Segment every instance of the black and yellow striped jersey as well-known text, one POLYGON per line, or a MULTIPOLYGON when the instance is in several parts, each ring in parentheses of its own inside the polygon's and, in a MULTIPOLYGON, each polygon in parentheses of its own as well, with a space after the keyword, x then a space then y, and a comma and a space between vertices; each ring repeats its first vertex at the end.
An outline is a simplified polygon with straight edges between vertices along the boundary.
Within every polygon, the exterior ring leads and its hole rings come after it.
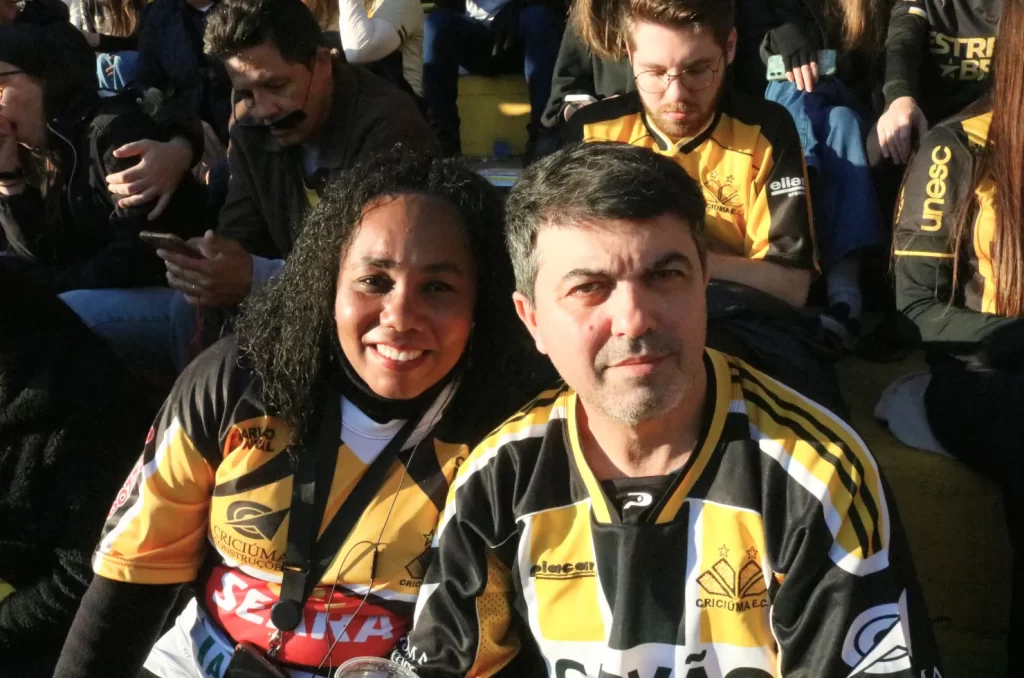
POLYGON ((946 121, 930 130, 923 138, 919 149, 907 170, 898 206, 894 242, 897 306, 918 324, 923 340, 930 342, 967 343, 978 341, 1006 321, 995 315, 995 291, 998 283, 993 272, 992 246, 995 223, 995 185, 990 176, 981 176, 975 187, 974 177, 987 143, 991 119, 991 111, 946 121), (960 268, 954 287, 954 238, 957 220, 963 208, 970 209, 971 230, 961 251, 960 268))
POLYGON ((705 358, 708 386, 702 439, 680 474, 637 520, 623 520, 588 465, 580 443, 577 395, 567 387, 545 392, 478 446, 461 466, 449 494, 434 543, 436 553, 418 602, 413 633, 394 656, 413 664, 421 676, 545 675, 560 678, 836 677, 883 675, 935 678, 940 675, 931 628, 908 559, 906 542, 875 462, 856 433, 833 414, 736 359, 708 349, 705 358))
POLYGON ((727 90, 707 129, 692 139, 675 143, 656 128, 646 115, 639 94, 634 92, 588 105, 573 115, 563 128, 565 142, 616 141, 647 148, 673 159, 702 186, 707 205, 706 222, 708 237, 714 247, 729 254, 754 259, 763 259, 794 268, 814 269, 816 264, 812 233, 812 215, 803 150, 792 117, 780 105, 727 90))
MULTIPOLYGON (((148 584, 196 583, 199 617, 190 635, 200 675, 220 677, 237 642, 249 642, 266 649, 272 628, 270 612, 280 593, 282 563, 287 544, 296 450, 287 448, 291 432, 284 420, 268 410, 250 373, 239 367, 235 341, 225 340, 196 360, 179 379, 149 435, 142 457, 115 501, 93 562, 96 574, 117 581, 148 584)), ((410 624, 439 515, 456 468, 470 451, 467 445, 443 442, 439 437, 453 429, 441 415, 456 387, 450 384, 425 414, 394 461, 376 497, 367 505, 347 506, 346 497, 395 432, 394 422, 377 425, 346 400, 342 400, 342 434, 316 551, 337 553, 305 607, 304 618, 294 633, 288 633, 278 659, 297 676, 305 675, 329 653, 333 667, 352 657, 388 654, 410 624), (339 517, 351 510, 362 514, 346 539, 333 532, 339 517)))

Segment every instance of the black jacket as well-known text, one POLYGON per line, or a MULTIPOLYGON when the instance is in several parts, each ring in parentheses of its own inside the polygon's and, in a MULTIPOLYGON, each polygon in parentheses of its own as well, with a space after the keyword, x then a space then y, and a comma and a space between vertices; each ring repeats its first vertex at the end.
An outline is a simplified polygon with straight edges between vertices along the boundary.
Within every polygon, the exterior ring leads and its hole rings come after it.
POLYGON ((15 592, 0 602, 0 671, 6 676, 49 678, 79 603, 92 578, 90 559, 110 504, 138 456, 159 402, 140 387, 112 351, 85 327, 68 307, 13 272, 8 259, 0 256, 0 406, 0 579, 13 586, 15 592))
POLYGON ((186 175, 164 213, 154 221, 147 220, 153 204, 130 208, 117 207, 118 196, 108 193, 105 176, 135 165, 137 158, 113 158, 113 151, 124 144, 143 139, 167 140, 167 135, 137 105, 130 94, 101 99, 94 94, 81 97, 64 116, 48 123, 50 143, 57 149, 63 174, 55 207, 48 206, 40 191, 30 186, 20 195, 0 198, 0 250, 11 248, 33 262, 27 266, 29 276, 54 292, 81 289, 165 285, 165 267, 152 248, 137 237, 140 230, 176 233, 184 238, 200 235, 213 224, 202 188, 191 175, 186 175))
POLYGON ((203 48, 203 35, 209 13, 197 10, 184 0, 155 0, 149 7, 138 43, 139 59, 137 73, 132 85, 138 89, 157 88, 165 94, 165 113, 169 118, 184 119, 197 117, 208 123, 224 143, 228 138, 228 124, 231 112, 231 83, 223 66, 218 60, 205 56, 203 48))
POLYGON ((554 71, 550 96, 542 120, 544 127, 555 128, 564 123, 565 96, 571 94, 589 94, 599 99, 634 91, 635 85, 628 60, 624 58, 616 62, 607 62, 594 55, 582 41, 574 29, 570 25, 564 32, 554 71))
POLYGON ((981 97, 987 89, 996 33, 1002 10, 1002 0, 897 0, 892 7, 887 40, 884 92, 886 107, 896 99, 905 96, 913 96, 932 125, 958 112, 981 97))
MULTIPOLYGON (((252 125, 241 119, 232 129, 229 155, 230 177, 227 197, 220 214, 218 235, 240 242, 249 253, 268 258, 284 258, 290 253, 303 218, 309 209, 304 183, 301 146, 280 147, 265 127, 252 125)), ((346 169, 378 152, 390 150, 396 143, 431 149, 436 147, 434 136, 411 97, 364 69, 333 61, 334 94, 320 145, 319 165, 329 174, 346 169)))

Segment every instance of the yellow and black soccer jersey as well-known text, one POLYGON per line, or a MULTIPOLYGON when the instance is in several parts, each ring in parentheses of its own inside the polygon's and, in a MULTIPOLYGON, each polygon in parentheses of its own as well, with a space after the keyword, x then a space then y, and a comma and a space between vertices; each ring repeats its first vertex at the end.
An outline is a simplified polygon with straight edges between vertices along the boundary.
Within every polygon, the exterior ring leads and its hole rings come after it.
MULTIPOLYGON (((271 631, 270 612, 280 593, 282 562, 286 550, 296 451, 286 450, 290 432, 285 422, 268 411, 249 372, 240 368, 233 338, 217 345, 192 364, 177 383, 148 438, 143 455, 113 505, 93 563, 96 574, 117 581, 147 584, 196 582, 200 616, 190 634, 200 675, 220 677, 236 642, 249 642, 266 649, 271 631)), ((439 440, 447 420, 440 417, 455 386, 450 384, 421 419, 391 467, 376 497, 366 506, 346 506, 345 501, 362 474, 396 432, 392 424, 378 425, 380 436, 372 436, 372 421, 346 400, 339 402, 343 414, 337 461, 316 550, 337 554, 304 608, 304 618, 294 633, 287 633, 278 659, 297 676, 304 676, 331 652, 327 667, 357 656, 385 656, 407 631, 426 567, 426 558, 451 479, 469 448, 439 440), (350 510, 362 514, 343 542, 332 531, 338 518, 350 510), (368 595, 373 561, 377 570, 368 595), (379 539, 379 556, 372 555, 379 539)))
POLYGON ((990 176, 982 176, 976 187, 971 184, 986 146, 991 120, 991 111, 983 114, 946 121, 926 133, 907 171, 899 204, 894 239, 897 307, 918 325, 923 341, 953 344, 973 344, 1006 323, 1007 319, 996 315, 995 293, 998 282, 994 275, 992 253, 995 218, 995 186, 990 176), (970 209, 971 230, 960 253, 959 272, 954 287, 954 234, 960 209, 970 209))
POLYGON ((790 677, 823 678, 884 675, 912 678, 940 676, 931 628, 909 562, 904 537, 874 461, 858 436, 836 416, 736 359, 708 349, 704 362, 709 380, 704 430, 698 447, 678 477, 640 522, 622 522, 587 463, 580 444, 577 395, 567 387, 545 392, 476 448, 461 467, 451 488, 434 543, 437 551, 418 600, 413 633, 395 656, 415 665, 420 676, 516 676, 685 678, 790 677))
POLYGON ((586 106, 571 117, 562 130, 565 142, 616 141, 647 148, 673 159, 702 186, 707 205, 706 224, 709 240, 727 253, 753 259, 763 259, 794 268, 815 269, 815 256, 812 235, 812 215, 803 150, 792 118, 781 105, 727 91, 709 127, 691 140, 676 144, 656 128, 646 115, 638 93, 634 92, 586 106))

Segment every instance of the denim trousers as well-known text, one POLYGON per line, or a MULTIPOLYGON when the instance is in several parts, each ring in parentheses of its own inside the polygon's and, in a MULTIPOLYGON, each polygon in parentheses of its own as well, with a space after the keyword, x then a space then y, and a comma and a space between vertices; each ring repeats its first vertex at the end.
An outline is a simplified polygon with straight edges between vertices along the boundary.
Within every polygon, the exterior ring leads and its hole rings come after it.
POLYGON ((885 230, 871 171, 867 160, 864 139, 864 124, 856 99, 841 81, 827 76, 818 81, 812 93, 798 90, 794 84, 787 81, 771 82, 766 89, 765 98, 783 105, 794 119, 803 148, 811 180, 810 184, 818 252, 824 273, 845 257, 861 249, 884 246, 885 230))
POLYGON ((107 341, 136 374, 160 378, 172 378, 184 368, 190 356, 190 345, 194 342, 199 326, 196 307, 189 305, 181 292, 165 287, 123 289, 90 289, 65 292, 59 296, 83 321, 87 326, 107 341))
POLYGON ((460 123, 457 106, 459 68, 484 76, 505 74, 524 73, 528 84, 531 109, 529 130, 532 135, 540 129, 540 119, 550 95, 552 77, 564 29, 563 18, 544 4, 525 6, 518 18, 517 44, 511 49, 494 54, 495 35, 489 24, 447 9, 437 8, 427 15, 424 28, 423 69, 423 93, 430 121, 442 144, 448 150, 457 149, 460 123))

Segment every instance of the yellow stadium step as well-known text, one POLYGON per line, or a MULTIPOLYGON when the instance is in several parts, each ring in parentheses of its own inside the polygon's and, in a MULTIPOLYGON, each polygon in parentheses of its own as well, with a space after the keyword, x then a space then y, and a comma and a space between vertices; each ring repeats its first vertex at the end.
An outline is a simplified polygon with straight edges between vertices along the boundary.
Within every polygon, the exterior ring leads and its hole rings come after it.
POLYGON ((524 75, 512 75, 488 77, 472 75, 464 75, 459 78, 458 108, 461 121, 460 135, 463 155, 486 158, 496 155, 495 148, 496 141, 506 143, 505 155, 521 155, 524 151, 527 139, 527 126, 530 115, 529 95, 524 75))
POLYGON ((1005 637, 1009 612, 1011 554, 999 487, 952 459, 902 445, 872 414, 883 391, 898 377, 927 369, 923 356, 918 352, 897 364, 874 364, 855 357, 844 358, 836 368, 851 414, 852 422, 877 459, 891 487, 902 518, 945 665, 944 678, 975 678, 1007 676, 1005 637))

